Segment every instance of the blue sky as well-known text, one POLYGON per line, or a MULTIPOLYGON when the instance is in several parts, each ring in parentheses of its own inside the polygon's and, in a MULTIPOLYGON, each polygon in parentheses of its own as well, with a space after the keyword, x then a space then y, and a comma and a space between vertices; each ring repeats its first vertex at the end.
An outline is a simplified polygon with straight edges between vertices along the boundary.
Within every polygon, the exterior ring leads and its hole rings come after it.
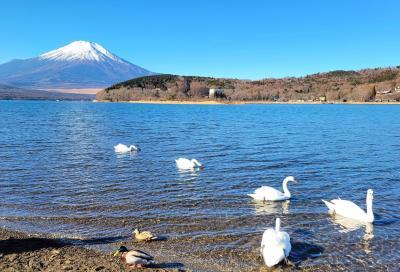
POLYGON ((340 69, 354 69, 400 65, 400 1, 294 1, 234 1, 174 1, 105 1, 51 0, 32 1, 10 0, 1 2, 0 17, 0 64, 15 58, 28 58, 62 46, 76 40, 85 40, 97 42, 116 54, 125 59, 150 70, 163 73, 256 79, 268 77, 300 76, 312 73, 340 69))

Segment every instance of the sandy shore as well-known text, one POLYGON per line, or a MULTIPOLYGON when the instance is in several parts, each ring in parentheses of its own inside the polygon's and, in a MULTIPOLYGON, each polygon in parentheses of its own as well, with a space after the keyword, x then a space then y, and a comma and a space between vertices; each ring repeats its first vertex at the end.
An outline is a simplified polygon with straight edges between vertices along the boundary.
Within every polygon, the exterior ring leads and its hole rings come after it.
MULTIPOLYGON (((186 105, 235 105, 258 104, 275 104, 302 105, 300 104, 309 105, 321 105, 325 104, 327 105, 331 104, 348 105, 400 105, 400 102, 330 102, 322 103, 324 102, 292 101, 284 102, 262 101, 228 101, 206 100, 137 100, 133 101, 121 101, 116 103, 122 103, 145 104, 164 104, 181 105, 179 104, 186 105)), ((93 102, 110 102, 112 101, 93 100, 93 102)))
POLYGON ((49 91, 58 92, 62 93, 77 94, 90 94, 94 95, 98 92, 102 90, 101 88, 88 88, 84 89, 44 89, 42 90, 49 91))
POLYGON ((143 269, 129 269, 118 257, 114 257, 112 253, 103 253, 81 247, 75 246, 62 240, 43 237, 34 236, 19 232, 12 231, 0 228, 0 271, 4 272, 19 271, 45 271, 49 272, 68 271, 149 271, 153 272, 180 271, 189 271, 179 268, 169 268, 167 264, 160 263, 156 264, 151 268, 143 269))
POLYGON ((215 105, 236 104, 240 104, 238 103, 234 103, 222 102, 210 100, 192 100, 194 101, 188 100, 145 100, 125 101, 114 102, 102 100, 93 100, 93 102, 118 103, 123 103, 144 104, 185 104, 189 105, 193 104, 194 105, 198 104, 209 105, 215 105))

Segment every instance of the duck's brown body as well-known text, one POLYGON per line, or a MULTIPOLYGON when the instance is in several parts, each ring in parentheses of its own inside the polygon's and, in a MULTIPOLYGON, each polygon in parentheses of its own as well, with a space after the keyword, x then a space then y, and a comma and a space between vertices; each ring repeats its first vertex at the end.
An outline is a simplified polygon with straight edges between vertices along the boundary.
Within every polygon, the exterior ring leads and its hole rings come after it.
POLYGON ((135 239, 138 241, 150 241, 155 240, 158 238, 150 232, 149 231, 145 231, 141 232, 137 229, 135 229, 134 234, 135 239))

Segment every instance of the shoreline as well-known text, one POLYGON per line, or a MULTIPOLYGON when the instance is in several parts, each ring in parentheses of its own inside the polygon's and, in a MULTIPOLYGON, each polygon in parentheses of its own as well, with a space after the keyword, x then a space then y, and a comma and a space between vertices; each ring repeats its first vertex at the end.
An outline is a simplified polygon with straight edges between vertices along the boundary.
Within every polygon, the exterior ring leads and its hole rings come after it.
MULTIPOLYGON (((92 249, 81 246, 74 245, 70 242, 55 238, 51 238, 45 235, 33 234, 18 231, 14 231, 0 226, 0 271, 4 272, 19 271, 100 271, 143 271, 143 269, 131 269, 118 258, 113 256, 113 252, 105 253, 92 249)), ((174 267, 167 263, 156 263, 144 271, 155 272, 181 272, 186 270, 174 267)))
POLYGON ((170 105, 259 105, 296 105, 400 105, 400 101, 398 102, 327 102, 295 101, 282 102, 266 101, 227 101, 205 100, 150 100, 145 100, 123 101, 118 101, 114 102, 105 100, 94 100, 91 102, 100 103, 119 103, 142 104, 150 104, 163 105, 161 104, 170 105))

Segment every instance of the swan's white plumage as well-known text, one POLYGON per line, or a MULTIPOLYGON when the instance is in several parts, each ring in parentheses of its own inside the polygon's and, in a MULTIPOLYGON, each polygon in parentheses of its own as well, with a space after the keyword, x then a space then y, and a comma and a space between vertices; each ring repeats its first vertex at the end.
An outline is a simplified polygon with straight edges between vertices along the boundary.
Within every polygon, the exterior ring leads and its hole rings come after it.
POLYGON ((324 200, 322 200, 328 208, 330 213, 334 213, 334 204, 328 201, 324 200))
POLYGON ((114 145, 114 149, 116 153, 125 153, 135 151, 139 150, 138 149, 135 145, 130 145, 129 147, 123 144, 119 144, 115 146, 114 145))
POLYGON ((176 164, 179 169, 186 170, 198 168, 202 168, 203 166, 202 164, 195 159, 190 160, 186 158, 180 158, 176 160, 175 159, 176 164))
POLYGON ((289 256, 291 249, 290 236, 285 232, 280 230, 280 219, 277 217, 275 229, 270 228, 264 231, 261 244, 261 253, 263 257, 265 264, 269 267, 271 267, 278 264, 289 256))
POLYGON ((252 197, 254 200, 259 201, 281 201, 290 199, 291 197, 290 191, 288 190, 287 183, 290 182, 296 182, 295 178, 293 176, 289 176, 284 179, 284 180, 282 184, 283 188, 283 193, 278 190, 274 188, 267 186, 263 186, 255 190, 253 194, 248 194, 248 196, 252 197))
POLYGON ((276 200, 282 200, 289 199, 283 193, 279 191, 274 188, 266 186, 262 186, 254 191, 254 194, 247 194, 250 196, 255 200, 259 201, 276 200))
POLYGON ((373 194, 373 190, 369 189, 367 193, 366 204, 367 202, 367 212, 366 212, 353 202, 346 200, 339 199, 335 199, 329 202, 324 200, 323 201, 327 206, 330 212, 338 214, 345 217, 360 221, 372 223, 374 221, 374 217, 372 209, 373 194))

